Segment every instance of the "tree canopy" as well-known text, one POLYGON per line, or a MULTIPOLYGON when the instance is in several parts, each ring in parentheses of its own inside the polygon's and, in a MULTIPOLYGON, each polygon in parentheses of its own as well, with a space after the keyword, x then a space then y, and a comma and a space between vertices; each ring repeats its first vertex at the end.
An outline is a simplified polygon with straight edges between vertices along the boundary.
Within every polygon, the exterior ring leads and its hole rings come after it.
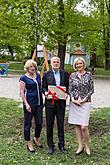
POLYGON ((88 15, 86 15, 82 12, 78 11, 76 8, 77 4, 81 2, 81 0, 37 0, 37 5, 35 0, 26 0, 28 1, 22 0, 0 0, 1 5, 0 8, 0 23, 1 21, 0 27, 1 31, 0 36, 1 40, 0 41, 0 48, 8 48, 13 56, 13 52, 17 52, 19 54, 25 54, 30 55, 36 45, 36 30, 37 28, 37 33, 38 41, 37 41, 40 45, 42 43, 51 50, 57 45, 58 47, 58 55, 61 59, 61 67, 64 68, 64 63, 66 48, 66 44, 75 43, 79 42, 87 46, 88 50, 93 50, 95 47, 96 53, 102 54, 105 59, 105 68, 107 69, 109 68, 110 54, 110 5, 110 0, 88 0, 89 4, 95 9, 90 11, 88 15))

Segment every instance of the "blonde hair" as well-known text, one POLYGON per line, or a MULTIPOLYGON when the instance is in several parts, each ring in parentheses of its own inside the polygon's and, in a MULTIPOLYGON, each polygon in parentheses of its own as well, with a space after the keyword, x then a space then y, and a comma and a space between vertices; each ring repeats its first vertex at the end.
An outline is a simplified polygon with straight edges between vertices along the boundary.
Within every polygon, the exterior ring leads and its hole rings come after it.
POLYGON ((24 66, 24 70, 27 71, 28 71, 29 68, 32 64, 35 68, 36 71, 37 69, 37 65, 35 61, 31 59, 29 60, 27 60, 24 66))
POLYGON ((52 61, 57 59, 60 63, 60 58, 57 56, 55 56, 51 58, 51 64, 52 62, 52 61))
POLYGON ((83 63, 84 67, 85 70, 86 66, 86 63, 84 59, 85 58, 79 57, 75 58, 75 59, 73 63, 73 67, 75 71, 76 69, 76 64, 80 59, 83 63))

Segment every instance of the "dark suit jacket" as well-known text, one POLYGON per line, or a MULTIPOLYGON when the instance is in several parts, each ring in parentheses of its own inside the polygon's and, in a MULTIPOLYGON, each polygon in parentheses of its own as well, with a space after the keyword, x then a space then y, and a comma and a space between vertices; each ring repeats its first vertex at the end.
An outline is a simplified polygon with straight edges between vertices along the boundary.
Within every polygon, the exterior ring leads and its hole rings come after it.
MULTIPOLYGON (((45 72, 43 76, 42 83, 42 88, 44 95, 46 90, 47 92, 48 90, 48 85, 56 85, 56 84, 53 71, 52 70, 48 70, 50 71, 45 72)), ((68 93, 69 79, 68 73, 66 71, 62 70, 60 70, 60 84, 61 86, 65 86, 66 88, 67 93, 68 93)), ((50 99, 45 99, 45 107, 54 107, 53 103, 52 105, 52 100, 50 99)), ((61 107, 64 108, 65 108, 66 104, 66 101, 64 100, 58 100, 60 104, 61 107)))

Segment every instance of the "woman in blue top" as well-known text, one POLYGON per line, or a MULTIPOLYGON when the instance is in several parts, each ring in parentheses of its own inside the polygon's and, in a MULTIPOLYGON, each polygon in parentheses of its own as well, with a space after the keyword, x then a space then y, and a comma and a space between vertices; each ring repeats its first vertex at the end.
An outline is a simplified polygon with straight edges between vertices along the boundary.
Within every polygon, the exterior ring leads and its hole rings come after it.
POLYGON ((43 104, 41 90, 41 81, 40 76, 37 72, 37 66, 35 61, 33 60, 28 60, 25 64, 24 69, 26 72, 26 74, 20 77, 19 84, 20 96, 21 96, 23 101, 24 117, 24 139, 26 140, 27 144, 27 149, 31 152, 35 152, 35 150, 33 147, 30 137, 30 129, 32 125, 32 119, 34 115, 35 123, 35 134, 33 140, 34 144, 39 147, 42 147, 42 144, 41 144, 39 139, 41 131, 42 125, 42 114, 43 104))

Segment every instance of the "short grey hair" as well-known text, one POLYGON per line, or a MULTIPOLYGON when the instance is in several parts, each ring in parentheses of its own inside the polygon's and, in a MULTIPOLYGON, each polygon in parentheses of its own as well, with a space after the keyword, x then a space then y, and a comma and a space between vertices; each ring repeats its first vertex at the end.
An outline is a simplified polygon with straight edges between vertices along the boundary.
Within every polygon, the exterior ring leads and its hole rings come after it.
POLYGON ((57 56, 53 56, 51 59, 51 64, 53 60, 57 60, 56 59, 60 62, 60 58, 57 56))
POLYGON ((37 64, 34 60, 30 59, 31 60, 27 60, 24 66, 24 70, 27 71, 28 71, 29 68, 32 64, 35 68, 36 71, 37 69, 37 64))
POLYGON ((82 61, 84 65, 84 70, 86 67, 86 63, 84 59, 85 58, 79 57, 75 58, 75 59, 73 63, 73 67, 75 71, 76 69, 76 64, 80 59, 82 61))

